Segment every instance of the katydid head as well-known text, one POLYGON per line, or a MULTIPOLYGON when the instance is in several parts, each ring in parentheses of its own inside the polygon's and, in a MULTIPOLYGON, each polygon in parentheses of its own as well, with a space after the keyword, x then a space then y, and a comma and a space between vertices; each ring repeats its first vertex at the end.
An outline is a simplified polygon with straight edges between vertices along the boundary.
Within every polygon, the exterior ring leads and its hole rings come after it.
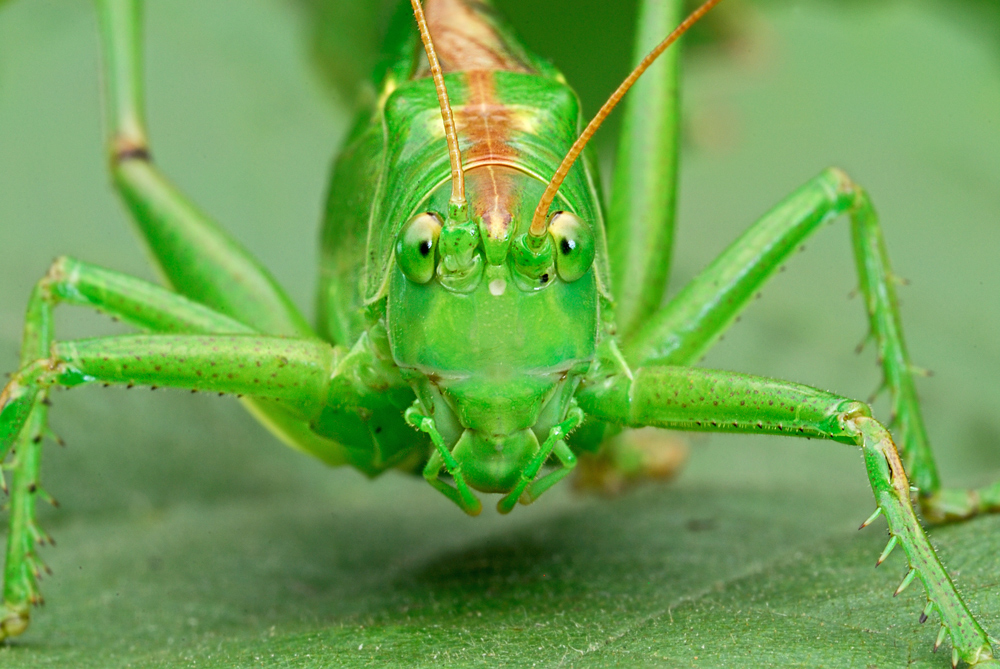
POLYGON ((572 398, 577 380, 594 359, 598 326, 598 280, 594 269, 599 225, 554 205, 561 185, 596 128, 650 63, 719 0, 709 0, 648 56, 604 106, 566 154, 548 185, 514 158, 519 152, 499 137, 510 131, 508 110, 500 110, 496 138, 485 110, 496 103, 491 76, 469 76, 478 95, 473 114, 465 110, 464 132, 472 146, 473 165, 463 166, 455 117, 420 2, 411 0, 438 100, 451 171, 451 197, 445 202, 441 186, 433 190, 407 222, 389 222, 397 232, 394 265, 389 274, 386 319, 392 358, 417 393, 417 405, 407 414, 432 436, 436 449, 426 472, 433 485, 444 462, 456 477, 456 490, 466 511, 478 513, 479 501, 470 500, 466 485, 483 491, 509 493, 498 507, 507 512, 564 435, 583 419, 572 398))
POLYGON ((390 272, 386 316, 392 356, 417 393, 423 414, 432 417, 439 433, 474 489, 509 493, 554 426, 565 419, 578 378, 592 364, 597 342, 599 303, 595 263, 595 234, 590 223, 569 212, 555 213, 544 245, 548 252, 522 252, 535 203, 545 184, 535 177, 512 168, 494 165, 473 168, 467 173, 468 222, 456 224, 446 220, 447 190, 444 184, 421 205, 426 210, 411 217, 397 233, 394 265, 390 272))

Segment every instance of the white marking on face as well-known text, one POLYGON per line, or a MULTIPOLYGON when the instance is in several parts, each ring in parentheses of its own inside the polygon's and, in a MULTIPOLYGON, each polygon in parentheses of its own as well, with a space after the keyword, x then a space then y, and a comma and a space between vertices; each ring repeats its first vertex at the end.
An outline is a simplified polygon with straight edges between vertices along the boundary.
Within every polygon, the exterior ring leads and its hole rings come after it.
POLYGON ((490 282, 488 287, 491 294, 498 297, 504 294, 506 287, 506 281, 502 278, 497 278, 490 282))

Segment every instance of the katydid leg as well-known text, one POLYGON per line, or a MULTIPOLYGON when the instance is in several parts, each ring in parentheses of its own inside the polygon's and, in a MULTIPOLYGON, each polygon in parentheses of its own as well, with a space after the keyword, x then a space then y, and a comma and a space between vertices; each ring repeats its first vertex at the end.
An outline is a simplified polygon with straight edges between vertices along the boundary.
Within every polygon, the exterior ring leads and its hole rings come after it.
POLYGON ((570 473, 576 465, 577 461, 575 456, 563 440, 571 432, 582 423, 584 416, 578 407, 574 406, 570 410, 566 419, 550 429, 548 436, 532 459, 522 472, 513 490, 502 498, 497 504, 498 512, 509 513, 519 500, 524 504, 530 504, 553 485, 570 473), (554 452, 561 466, 536 480, 537 475, 554 452))
MULTIPOLYGON (((4 469, 11 472, 9 526, 4 575, 3 604, 0 613, 0 638, 21 633, 28 625, 30 604, 41 600, 37 582, 44 567, 35 548, 47 538, 36 522, 36 500, 48 498, 38 481, 43 437, 49 434, 47 420, 49 384, 61 381, 55 370, 69 358, 78 358, 87 365, 95 365, 93 358, 110 361, 123 342, 137 342, 126 337, 89 340, 90 355, 67 354, 75 343, 56 344, 53 328, 55 306, 62 304, 90 307, 142 329, 162 333, 208 334, 212 333, 253 334, 248 326, 169 290, 123 274, 65 257, 57 259, 32 293, 27 310, 20 369, 0 395, 0 461, 12 454, 4 469)), ((266 416, 270 423, 285 428, 286 436, 297 440, 299 446, 330 460, 343 461, 339 446, 310 433, 294 407, 249 396, 243 400, 255 412, 266 416)), ((145 380, 155 385, 169 385, 170 378, 154 365, 153 374, 145 380)), ((186 336, 170 340, 178 352, 187 350, 195 340, 186 336)), ((122 381, 112 375, 86 373, 84 377, 108 383, 122 381)), ((256 388, 243 388, 232 392, 252 393, 256 388)), ((330 348, 317 340, 312 345, 330 348)), ((132 360, 121 365, 139 365, 132 360)))
POLYGON ((584 412, 599 419, 632 427, 651 426, 674 429, 745 433, 770 433, 826 439, 858 445, 863 451, 868 476, 878 507, 887 520, 891 537, 886 551, 879 559, 880 564, 895 545, 902 545, 910 570, 900 589, 917 577, 924 584, 929 602, 924 614, 936 610, 959 658, 973 665, 992 664, 993 653, 988 637, 963 602, 924 534, 912 508, 908 478, 888 431, 874 419, 865 404, 799 384, 735 373, 652 363, 625 373, 613 368, 604 373, 597 369, 581 386, 576 398, 584 412))
MULTIPOLYGON (((214 333, 247 334, 256 332, 245 324, 170 290, 113 270, 107 269, 69 257, 60 257, 50 267, 45 277, 38 283, 29 303, 27 320, 29 333, 35 327, 51 327, 52 309, 59 304, 90 307, 145 331, 161 333, 214 333)), ((44 356, 48 352, 25 341, 26 350, 33 350, 34 360, 44 356)))
POLYGON ((323 341, 249 335, 145 335, 112 337, 56 343, 52 343, 50 328, 43 328, 32 346, 24 346, 23 365, 0 394, 0 457, 13 452, 12 460, 3 467, 12 471, 9 527, 4 577, 3 603, 0 609, 0 639, 22 633, 28 626, 30 605, 41 601, 37 582, 44 567, 35 548, 47 538, 35 521, 36 500, 48 498, 39 482, 42 437, 46 434, 47 392, 52 385, 70 386, 91 383, 168 386, 246 395, 276 403, 303 423, 315 418, 327 401, 338 352, 323 341), (34 347, 50 348, 51 357, 28 361, 34 347))
POLYGON ((232 237, 185 198, 152 163, 145 129, 140 28, 141 0, 96 0, 103 50, 109 124, 110 162, 114 183, 132 214, 163 276, 176 291, 262 332, 295 336, 312 336, 312 330, 288 297, 262 265, 232 237))
MULTIPOLYGON (((241 322, 170 290, 130 276, 64 256, 55 261, 44 278, 36 286, 28 305, 22 352, 22 367, 47 356, 54 337, 52 327, 54 307, 59 304, 91 307, 113 318, 121 320, 147 332, 189 334, 250 334, 255 331, 241 322)), ((259 398, 247 397, 243 401, 247 408, 287 444, 311 453, 332 464, 343 464, 339 445, 316 435, 280 405, 259 398)), ((370 367, 374 357, 370 349, 359 342, 360 351, 351 353, 360 365, 370 367)), ((7 442, 0 431, 0 444, 7 442)))
POLYGON ((15 374, 8 388, 20 386, 47 388, 54 386, 71 387, 94 383, 182 388, 191 390, 253 396, 282 402, 302 420, 313 420, 325 405, 331 382, 343 351, 317 339, 300 339, 251 334, 206 334, 184 335, 141 334, 116 336, 56 342, 52 344, 50 357, 33 362, 15 374))
MULTIPOLYGON (((666 286, 670 266, 676 205, 679 125, 679 91, 678 78, 680 50, 676 45, 664 53, 636 84, 630 96, 626 99, 610 202, 607 231, 613 290, 616 300, 617 327, 622 334, 631 333, 660 306, 666 286)), ((637 63, 684 19, 684 2, 680 0, 644 0, 640 5, 633 63, 637 63)))
MULTIPOLYGON (((0 463, 4 462, 8 453, 14 452, 12 461, 3 465, 3 470, 11 470, 9 520, 3 587, 3 603, 0 609, 0 639, 21 634, 28 628, 31 605, 42 602, 38 582, 45 567, 37 551, 37 545, 50 540, 40 529, 36 520, 36 506, 38 498, 47 496, 38 484, 41 459, 41 442, 47 431, 48 393, 39 387, 23 388, 21 398, 11 397, 12 380, 0 393, 0 463)), ((47 354, 53 339, 51 307, 47 308, 42 297, 44 290, 40 283, 34 290, 30 299, 22 345, 20 363, 23 368, 47 354)), ((5 474, 0 469, 0 480, 6 489, 5 474)))
POLYGON ((441 492, 469 515, 478 516, 482 509, 481 502, 471 490, 461 470, 461 466, 454 458, 436 427, 433 419, 420 413, 419 404, 416 404, 405 412, 405 419, 407 423, 428 435, 434 445, 434 449, 423 471, 423 475, 430 485, 441 492), (452 476, 455 485, 451 486, 439 478, 442 468, 452 476))
POLYGON ((830 168, 811 180, 762 217, 650 319, 644 327, 624 343, 623 352, 630 364, 660 363, 682 365, 695 363, 718 339, 768 279, 819 227, 844 213, 849 214, 859 284, 884 377, 884 386, 891 395, 893 423, 898 430, 901 457, 923 500, 929 499, 941 486, 918 403, 913 379, 914 371, 904 341, 895 289, 896 279, 892 273, 878 219, 866 192, 839 170, 830 168))

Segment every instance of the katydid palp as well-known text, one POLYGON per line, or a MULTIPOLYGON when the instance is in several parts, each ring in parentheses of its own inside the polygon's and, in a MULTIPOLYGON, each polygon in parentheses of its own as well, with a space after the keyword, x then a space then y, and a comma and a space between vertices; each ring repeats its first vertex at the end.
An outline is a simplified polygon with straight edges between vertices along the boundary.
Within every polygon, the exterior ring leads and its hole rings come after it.
MULTIPOLYGON (((448 447, 436 449, 458 485, 452 488, 434 476, 438 473, 429 470, 429 478, 467 510, 474 511, 477 507, 471 492, 462 489, 458 467, 448 463, 447 455, 468 458, 454 464, 464 465, 467 482, 476 490, 503 491, 505 511, 519 496, 510 494, 530 482, 548 454, 539 448, 551 448, 563 457, 562 468, 556 468, 548 476, 561 475, 570 467, 575 452, 596 448, 603 434, 594 435, 594 426, 577 432, 565 443, 559 434, 579 419, 579 409, 591 417, 602 416, 608 423, 659 424, 687 428, 728 428, 732 420, 736 431, 771 431, 791 430, 815 436, 837 436, 840 429, 825 412, 829 407, 840 407, 839 413, 851 417, 839 398, 776 382, 765 387, 753 385, 759 381, 731 374, 717 376, 647 364, 651 362, 687 362, 707 346, 735 314, 737 306, 711 315, 708 321, 694 324, 712 327, 710 336, 694 333, 681 338, 683 341, 662 343, 671 335, 684 332, 691 316, 683 310, 692 306, 709 306, 720 301, 705 293, 711 293, 706 284, 694 284, 684 292, 702 300, 672 301, 673 309, 651 318, 661 320, 651 333, 628 326, 628 297, 607 291, 617 284, 605 265, 610 255, 602 249, 599 205, 592 198, 593 188, 586 182, 594 173, 578 166, 563 187, 561 205, 576 213, 583 223, 571 218, 553 223, 554 233, 563 237, 550 236, 557 254, 565 245, 571 250, 586 248, 588 228, 596 241, 597 269, 584 262, 582 273, 573 265, 571 254, 557 255, 557 263, 535 262, 537 249, 520 249, 525 260, 517 265, 518 234, 522 234, 529 223, 533 200, 537 200, 546 182, 535 173, 543 168, 521 164, 509 156, 491 163, 494 137, 484 131, 489 123, 520 134, 517 139, 526 143, 535 137, 545 137, 552 145, 535 146, 536 152, 524 155, 543 166, 547 177, 575 134, 579 114, 571 94, 565 92, 552 70, 528 54, 516 53, 515 71, 519 66, 529 72, 507 71, 488 74, 450 72, 448 85, 459 100, 455 103, 459 138, 464 144, 464 168, 468 172, 474 227, 445 226, 436 240, 441 219, 448 219, 446 175, 447 164, 437 123, 440 122, 430 81, 424 77, 398 77, 394 91, 381 100, 386 114, 397 113, 395 127, 402 135, 425 133, 424 140, 434 145, 427 150, 434 170, 424 165, 403 165, 414 174, 403 174, 401 169, 384 178, 391 184, 391 178, 405 179, 406 183, 423 179, 430 187, 404 193, 412 200, 382 205, 389 210, 382 240, 376 239, 380 231, 373 227, 365 240, 375 257, 367 261, 366 285, 358 280, 363 240, 344 245, 345 235, 357 234, 356 229, 339 222, 351 219, 357 206, 350 198, 359 195, 357 182, 350 175, 373 163, 370 156, 348 155, 341 159, 340 170, 348 172, 348 177, 336 177, 331 195, 331 217, 337 224, 328 226, 326 250, 329 260, 324 266, 324 291, 329 299, 321 298, 321 309, 326 308, 320 327, 330 338, 346 347, 324 359, 326 348, 317 344, 255 339, 245 334, 243 339, 229 337, 211 342, 194 338, 172 339, 162 335, 91 342, 96 357, 87 362, 86 344, 56 344, 70 348, 58 354, 61 363, 71 363, 84 375, 99 377, 97 381, 146 382, 154 385, 211 388, 254 395, 254 378, 241 379, 240 365, 268 367, 275 384, 291 386, 304 380, 298 369, 285 383, 285 374, 298 365, 305 368, 325 361, 353 374, 352 384, 381 389, 380 383, 396 392, 376 398, 322 405, 311 427, 334 431, 340 443, 332 445, 307 433, 289 433, 299 428, 287 422, 276 426, 302 447, 333 463, 349 462, 368 473, 405 464, 408 467, 423 465, 428 456, 428 443, 402 423, 403 412, 413 400, 408 394, 413 387, 421 402, 409 413, 432 437, 437 433, 448 447), (720 385, 734 384, 729 392, 765 392, 767 401, 779 406, 790 398, 782 393, 796 393, 792 414, 788 420, 778 411, 768 416, 766 407, 747 414, 721 397, 699 392, 685 396, 692 405, 703 401, 703 395, 731 413, 714 413, 716 410, 705 406, 696 414, 681 406, 675 415, 633 411, 628 416, 610 400, 619 397, 623 384, 633 383, 636 391, 653 382, 650 398, 665 387, 684 393, 684 386, 676 387, 676 381, 714 384, 717 393, 720 385), (531 106, 516 98, 519 91, 512 83, 534 76, 539 90, 531 92, 533 96, 548 93, 550 98, 531 97, 536 108, 550 102, 569 111, 557 119, 562 125, 553 139, 546 132, 525 132, 542 121, 532 115, 531 106), (519 177, 525 182, 507 188, 525 194, 516 215, 505 217, 503 211, 483 209, 483 189, 492 188, 495 194, 498 182, 514 182, 519 177), (549 327, 548 341, 532 341, 548 359, 531 358, 531 349, 523 339, 526 330, 512 325, 518 319, 535 319, 538 312, 549 327), (145 357, 152 367, 144 370, 136 363, 121 361, 121 368, 111 375, 104 369, 99 375, 84 364, 100 365, 116 356, 137 357, 136 346, 146 347, 145 357), (440 317, 427 317, 428 309, 437 314, 442 307, 425 291, 441 283, 441 295, 454 295, 458 305, 440 317), (235 381, 202 383, 193 378, 198 372, 230 376, 235 381), (183 363, 178 360, 175 369, 164 363, 148 360, 149 354, 186 357, 183 363), (503 365, 482 369, 479 379, 469 371, 484 360, 499 360, 503 365), (420 377, 405 379, 408 384, 394 377, 401 373, 391 367, 418 370, 420 377), (821 400, 829 403, 811 419, 801 412, 821 400), (220 358, 229 345, 248 344, 227 361, 220 358), (430 263, 431 276, 427 276, 427 257, 435 260, 434 243, 451 252, 440 253, 440 260, 430 263), (611 296, 618 298, 618 320, 612 317, 611 296), (339 409, 358 414, 343 421, 337 415, 339 409), (231 369, 217 371, 207 369, 214 364, 231 364, 231 369), (264 357, 252 349, 279 346, 264 357), (490 105, 491 94, 503 97, 503 105, 490 105), (423 119, 424 126, 408 125, 400 120, 423 119), (465 249, 459 248, 462 239, 479 238, 465 249), (439 268, 448 267, 448 258, 456 259, 450 274, 439 268), (634 342, 622 347, 622 357, 615 352, 616 343, 634 342), (636 369, 633 375, 624 372, 626 360, 636 369), (405 234, 397 235, 398 227, 410 220, 405 234), (191 364, 199 355, 207 356, 203 364, 191 364), (421 328, 421 323, 436 324, 439 329, 421 328), (378 368, 381 361, 392 360, 387 369, 378 368), (362 292, 362 298, 349 293, 356 288, 362 292), (405 214, 395 214, 393 208, 407 209, 405 214), (487 456, 491 448, 503 457, 487 456), (536 291, 533 280, 546 286, 536 291), (363 167, 352 170, 351 159, 363 167), (366 315, 358 306, 362 301, 368 310, 366 315), (374 370, 380 378, 364 377, 374 370), (192 346, 182 354, 177 346, 192 346), (442 423, 451 421, 449 434, 442 423), (477 91, 486 97, 471 99, 477 91), (423 253, 423 244, 429 244, 428 254, 423 253), (393 320, 393 313, 408 321, 393 320), (418 204, 431 214, 425 217, 418 204), (458 340, 469 349, 454 345, 458 340), (504 403, 505 409, 496 406, 497 401, 504 403), (468 325, 478 326, 471 334, 468 325), (429 362, 424 356, 438 356, 429 362), (486 461, 487 466, 478 468, 475 466, 486 461), (535 75, 548 73, 548 79, 535 75), (450 360, 439 357, 454 354, 450 360), (464 237, 447 232, 462 232, 464 237), (398 251, 395 261, 391 250, 398 251), (417 97, 417 104, 407 94, 417 97)), ((170 278, 172 287, 229 314, 229 318, 138 282, 127 281, 123 289, 115 284, 123 278, 66 260, 60 266, 65 272, 65 282, 56 281, 58 292, 54 296, 72 302, 83 301, 135 321, 135 306, 160 305, 166 315, 162 319, 137 323, 150 331, 217 331, 228 335, 250 331, 247 321, 258 331, 287 333, 304 325, 268 281, 261 281, 249 290, 270 291, 272 308, 264 308, 267 300, 250 298, 235 306, 240 296, 207 294, 205 285, 184 287, 185 282, 199 283, 195 263, 180 261, 175 250, 165 262, 165 271, 179 273, 170 278), (100 298, 88 295, 87 285, 101 291, 100 298)), ((115 137, 129 141, 117 145, 117 156, 124 159, 116 166, 131 206, 148 214, 151 206, 144 197, 128 195, 129 188, 149 174, 155 183, 156 173, 148 168, 143 143, 123 132, 115 137), (138 177, 127 175, 132 169, 140 173, 138 177)), ((808 186, 797 197, 815 198, 818 203, 828 192, 846 191, 837 196, 845 201, 831 204, 850 205, 854 189, 839 173, 830 172, 808 186)), ((33 489, 35 473, 25 469, 29 456, 24 453, 37 451, 30 431, 22 433, 22 444, 17 447, 21 482, 25 485, 19 494, 15 474, 15 501, 32 499, 39 492, 33 489)), ((620 223, 613 230, 610 257, 613 269, 615 258, 624 258, 635 251, 631 246, 614 251, 615 243, 639 238, 649 222, 618 213, 632 223, 620 223), (615 242, 615 230, 627 239, 615 242)), ((19 387, 31 387, 32 369, 24 369, 8 389, 7 398, 16 398, 19 387)), ((710 280, 717 281, 719 271, 737 273, 742 268, 724 257, 711 269, 710 280)), ((35 319, 28 324, 45 325, 48 318, 45 300, 34 300, 35 319)), ((802 222, 819 224, 831 211, 817 211, 815 203, 800 209, 805 218, 813 215, 816 220, 802 222)), ((656 269, 637 272, 632 280, 620 280, 625 286, 647 286, 656 282, 641 279, 656 269)), ((109 30, 109 43, 116 37, 127 41, 132 22, 124 20, 118 30, 109 30)), ((874 310, 894 325, 891 296, 874 310)), ((306 404, 295 411, 309 412, 316 408, 296 392, 280 399, 306 404)), ((781 262, 772 258, 752 280, 760 283, 781 262)), ((28 410, 29 400, 7 403, 8 415, 28 410)), ((753 294, 755 287, 729 285, 739 293, 737 304, 753 294)), ((902 513, 908 505, 901 499, 882 503, 902 513)), ((232 270, 233 256, 226 252, 223 264, 234 272, 248 271, 245 265, 232 270)), ((26 364, 43 357, 39 349, 27 349, 26 364)), ((904 547, 917 552, 911 560, 928 557, 916 550, 926 544, 907 544, 904 547)), ((352 147, 372 139, 365 136, 363 124, 352 147)), ((530 483, 538 494, 552 477, 530 483)), ((648 316, 641 307, 632 306, 633 320, 648 316)), ((152 208, 168 208, 177 201, 172 196, 152 208)), ((798 239, 777 250, 779 255, 797 247, 798 239)), ((136 105, 126 89, 120 103, 136 105)), ((116 119, 120 126, 129 125, 127 112, 116 119)), ((656 256, 653 264, 665 267, 665 255, 656 256)), ((408 22, 405 31, 411 44, 415 36, 408 22)), ((38 379, 38 391, 55 379, 38 379)), ((134 72, 119 73, 123 85, 134 72)), ((273 411, 271 421, 282 420, 282 413, 273 411)), ((630 298, 648 305, 659 300, 630 298)), ((882 290, 884 276, 872 279, 882 290)), ((377 200, 376 196, 360 192, 363 199, 377 200)), ((343 392, 358 395, 356 388, 342 388, 343 392)), ((413 148, 401 144, 396 147, 403 153, 413 148)), ((343 383, 344 374, 334 376, 334 382, 343 383)), ((38 341, 45 342, 51 333, 43 333, 38 341)), ((612 204, 612 212, 628 206, 612 204)), ((68 372, 59 381, 72 382, 68 372)), ((954 600, 938 593, 941 602, 954 600)), ((371 201, 361 211, 372 212, 371 201)), ((48 282, 41 284, 45 291, 54 285, 48 282)), ((900 366, 886 372, 900 373, 900 366)), ((514 147, 514 139, 502 143, 514 147)), ((41 417, 32 429, 38 431, 41 417)), ((662 140, 673 140, 670 132, 662 140)), ((868 244, 868 252, 879 245, 868 244)), ((915 415, 915 404, 907 408, 915 415)), ((368 189, 377 187, 371 183, 364 184, 368 189)), ((903 479, 897 469, 897 483, 903 479)), ((59 279, 59 270, 50 276, 59 279)), ((13 562, 15 568, 27 566, 13 562)))

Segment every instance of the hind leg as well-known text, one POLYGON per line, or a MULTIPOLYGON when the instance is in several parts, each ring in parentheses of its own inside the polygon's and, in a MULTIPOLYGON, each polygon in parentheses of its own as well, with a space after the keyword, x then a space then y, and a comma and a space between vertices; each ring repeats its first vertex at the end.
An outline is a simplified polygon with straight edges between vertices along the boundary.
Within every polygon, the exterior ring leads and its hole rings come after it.
POLYGON ((244 323, 263 333, 297 336, 314 336, 310 326, 269 272, 221 227, 202 212, 169 182, 153 162, 147 139, 144 109, 140 28, 141 0, 97 0, 106 87, 106 107, 108 111, 110 168, 114 184, 130 211, 160 273, 175 291, 244 323))
MULTIPOLYGON (((682 49, 679 43, 664 53, 637 82, 633 91, 623 102, 623 118, 616 159, 607 222, 608 250, 618 335, 629 336, 660 308, 670 271, 675 222, 679 143, 679 74, 682 49)), ((576 448, 580 456, 573 480, 575 488, 613 495, 644 480, 669 480, 680 471, 688 450, 683 438, 671 432, 652 428, 635 431, 601 426, 600 446, 576 448)), ((645 0, 640 3, 632 61, 634 66, 685 17, 685 3, 680 0, 645 0)), ((577 444, 583 439, 571 437, 571 443, 577 444)), ((596 430, 595 424, 583 429, 596 430)))

